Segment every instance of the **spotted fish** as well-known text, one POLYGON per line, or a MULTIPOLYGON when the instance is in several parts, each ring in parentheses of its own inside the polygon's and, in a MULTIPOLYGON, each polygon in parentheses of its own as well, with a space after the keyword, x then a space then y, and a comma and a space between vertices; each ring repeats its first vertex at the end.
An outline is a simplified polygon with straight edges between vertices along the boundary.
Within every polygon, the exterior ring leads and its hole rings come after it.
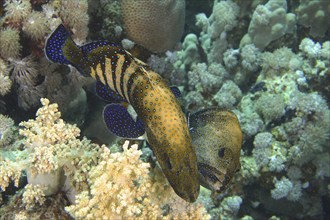
POLYGON ((75 66, 83 76, 92 76, 97 81, 97 92, 104 100, 112 100, 113 102, 105 107, 103 115, 106 124, 109 129, 118 136, 130 138, 136 138, 146 133, 147 139, 165 175, 175 192, 181 197, 189 202, 194 202, 198 196, 199 192, 199 187, 197 167, 197 159, 196 154, 192 146, 192 141, 189 132, 186 118, 178 102, 170 88, 166 83, 157 73, 153 71, 143 62, 135 58, 128 52, 119 46, 105 41, 100 41, 94 42, 81 46, 76 45, 63 25, 60 25, 50 36, 47 40, 45 48, 46 57, 53 62, 75 66), (131 104, 136 113, 136 117, 133 117, 127 110, 127 106, 123 105, 122 102, 131 104))
POLYGON ((240 154, 242 142, 242 134, 239 122, 235 114, 230 111, 224 110, 217 108, 212 108, 208 109, 202 110, 189 116, 189 126, 194 146, 196 147, 196 151, 198 164, 199 180, 201 185, 213 191, 221 192, 225 189, 235 173, 240 169, 240 154))

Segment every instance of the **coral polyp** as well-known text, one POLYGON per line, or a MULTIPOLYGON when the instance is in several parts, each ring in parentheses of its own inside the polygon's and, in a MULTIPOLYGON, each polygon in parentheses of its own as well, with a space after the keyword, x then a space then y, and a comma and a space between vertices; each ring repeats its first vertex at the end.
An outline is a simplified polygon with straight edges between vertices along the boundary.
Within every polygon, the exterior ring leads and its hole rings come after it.
POLYGON ((32 12, 26 19, 23 23, 22 31, 25 33, 34 40, 39 40, 45 38, 46 36, 49 32, 50 31, 48 25, 47 21, 45 18, 45 14, 42 12, 32 12))
POLYGON ((1 57, 6 59, 10 58, 12 58, 14 59, 19 57, 22 49, 22 47, 20 43, 20 39, 19 32, 17 29, 9 27, 8 26, 7 28, 0 30, 0 53, 1 57))
POLYGON ((5 12, 6 10, 5 18, 7 22, 13 25, 16 25, 23 20, 32 12, 32 8, 31 4, 29 0, 5 0, 4 6, 5 12))

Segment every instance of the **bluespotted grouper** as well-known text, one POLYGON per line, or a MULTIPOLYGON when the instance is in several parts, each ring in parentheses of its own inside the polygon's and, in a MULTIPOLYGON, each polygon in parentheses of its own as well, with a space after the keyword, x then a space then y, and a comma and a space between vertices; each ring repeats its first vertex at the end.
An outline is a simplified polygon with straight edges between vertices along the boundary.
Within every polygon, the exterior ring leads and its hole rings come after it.
POLYGON ((105 100, 113 100, 114 102, 106 106, 103 113, 104 120, 109 130, 121 137, 132 138, 136 138, 146 133, 147 139, 167 179, 177 195, 189 202, 193 202, 197 199, 199 192, 199 186, 197 166, 197 158, 192 143, 187 121, 179 103, 170 88, 166 83, 157 73, 153 71, 144 63, 134 57, 120 46, 104 41, 92 42, 82 46, 76 45, 63 25, 59 25, 47 40, 45 48, 46 57, 53 62, 73 66, 83 75, 92 77, 96 80, 97 92, 105 100), (137 114, 137 118, 133 118, 125 106, 122 102, 130 104, 137 114))
POLYGON ((242 133, 239 122, 236 116, 233 112, 219 108, 209 108, 197 112, 189 116, 189 126, 191 135, 197 156, 199 177, 200 184, 209 189, 216 192, 221 192, 225 190, 234 175, 240 168, 240 154, 242 143, 242 133))

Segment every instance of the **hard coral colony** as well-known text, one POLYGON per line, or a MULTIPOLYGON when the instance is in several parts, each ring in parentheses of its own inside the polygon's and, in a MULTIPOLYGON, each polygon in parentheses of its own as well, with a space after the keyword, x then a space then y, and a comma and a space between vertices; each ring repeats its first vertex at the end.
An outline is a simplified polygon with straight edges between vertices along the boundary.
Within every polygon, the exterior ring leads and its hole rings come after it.
POLYGON ((248 1, 222 0, 201 1, 195 0, 136 1, 122 0, 99 1, 71 0, 30 1, 26 0, 2 0, 0 11, 0 219, 157 219, 329 219, 330 185, 330 149, 328 145, 330 126, 329 94, 330 70, 330 42, 329 1, 259 0, 248 1), (53 63, 45 58, 71 66, 53 63), (91 75, 94 81, 80 75, 91 75))

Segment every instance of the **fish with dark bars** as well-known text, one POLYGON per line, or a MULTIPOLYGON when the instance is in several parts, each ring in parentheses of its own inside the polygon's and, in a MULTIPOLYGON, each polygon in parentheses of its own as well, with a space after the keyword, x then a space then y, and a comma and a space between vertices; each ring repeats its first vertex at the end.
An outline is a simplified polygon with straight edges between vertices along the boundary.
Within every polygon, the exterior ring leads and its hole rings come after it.
POLYGON ((197 166, 197 159, 188 127, 188 123, 175 94, 163 79, 147 65, 134 57, 128 52, 119 46, 106 41, 100 41, 92 42, 82 46, 78 46, 72 39, 69 33, 63 25, 59 25, 47 40, 45 48, 46 57, 53 62, 73 66, 83 75, 93 77, 96 81, 96 91, 101 98, 107 100, 110 104, 106 105, 103 114, 104 120, 109 130, 120 137, 131 138, 137 138, 141 136, 145 133, 148 141, 167 179, 177 195, 189 202, 193 202, 197 199, 199 192, 199 186, 197 166), (136 117, 132 117, 127 108, 128 103, 136 111, 136 117))

